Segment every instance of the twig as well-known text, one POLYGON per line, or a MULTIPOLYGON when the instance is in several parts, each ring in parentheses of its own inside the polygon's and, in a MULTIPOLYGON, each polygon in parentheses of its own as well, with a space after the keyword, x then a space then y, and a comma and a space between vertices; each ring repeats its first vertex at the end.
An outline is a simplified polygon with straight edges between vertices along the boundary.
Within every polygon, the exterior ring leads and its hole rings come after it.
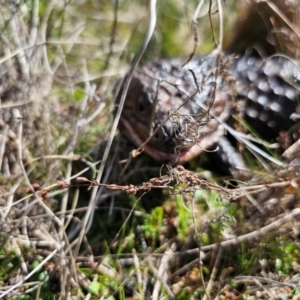
POLYGON ((39 0, 33 0, 32 3, 31 23, 31 25, 29 35, 29 40, 28 44, 34 46, 35 43, 37 38, 37 28, 39 20, 39 14, 38 16, 39 10, 39 0))
POLYGON ((161 285, 162 284, 165 289, 166 290, 168 295, 168 299, 175 299, 175 297, 167 284, 167 281, 163 278, 166 273, 168 269, 169 260, 172 258, 173 251, 172 249, 176 245, 172 245, 171 248, 166 251, 164 256, 162 257, 160 265, 158 270, 156 276, 158 279, 155 284, 153 289, 152 298, 153 300, 157 300, 161 298, 159 298, 159 293, 161 285))
POLYGON ((137 288, 140 295, 144 294, 143 293, 143 286, 141 270, 138 257, 136 254, 136 250, 134 248, 132 251, 133 259, 133 261, 135 268, 137 276, 137 288))
POLYGON ((216 257, 209 281, 206 287, 206 292, 203 298, 203 300, 207 300, 210 299, 209 294, 210 292, 213 288, 214 283, 216 279, 219 268, 220 262, 222 258, 223 252, 223 251, 222 247, 216 247, 217 253, 217 257, 216 257))
MULTIPOLYGON (((299 32, 297 27, 293 26, 293 25, 290 21, 275 4, 270 1, 266 0, 260 0, 260 2, 266 2, 271 9, 289 26, 294 32, 298 37, 299 39, 300 37, 300 32, 299 32)), ((295 1, 295 5, 299 5, 298 3, 296 4, 297 1, 295 1)))
MULTIPOLYGON (((254 231, 247 234, 243 235, 230 239, 229 239, 218 244, 214 244, 205 246, 202 246, 202 251, 207 251, 211 250, 217 245, 219 245, 223 247, 231 246, 235 246, 241 243, 254 239, 258 238, 277 228, 281 227, 283 224, 294 221, 300 214, 300 208, 296 208, 286 215, 282 216, 281 218, 262 228, 254 231)), ((184 253, 195 254, 199 252, 199 248, 188 250, 184 253)))

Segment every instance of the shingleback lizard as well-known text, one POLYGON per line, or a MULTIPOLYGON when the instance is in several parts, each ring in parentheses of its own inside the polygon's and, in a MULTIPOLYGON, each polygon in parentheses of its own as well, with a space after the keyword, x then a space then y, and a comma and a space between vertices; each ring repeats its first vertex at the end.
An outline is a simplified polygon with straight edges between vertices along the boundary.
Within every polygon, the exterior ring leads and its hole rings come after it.
POLYGON ((291 119, 291 115, 299 110, 298 103, 300 80, 300 72, 298 66, 292 61, 283 57, 275 57, 264 60, 255 56, 247 55, 233 57, 212 53, 206 56, 195 58, 189 62, 188 67, 182 68, 182 59, 167 59, 147 64, 136 70, 129 88, 119 126, 124 134, 138 147, 146 141, 152 133, 152 138, 143 147, 144 151, 154 159, 162 161, 176 161, 180 163, 185 162, 200 154, 203 150, 215 147, 224 135, 224 130, 220 123, 228 121, 233 113, 237 113, 262 137, 270 141, 277 137, 280 131, 288 130, 295 122, 291 119))

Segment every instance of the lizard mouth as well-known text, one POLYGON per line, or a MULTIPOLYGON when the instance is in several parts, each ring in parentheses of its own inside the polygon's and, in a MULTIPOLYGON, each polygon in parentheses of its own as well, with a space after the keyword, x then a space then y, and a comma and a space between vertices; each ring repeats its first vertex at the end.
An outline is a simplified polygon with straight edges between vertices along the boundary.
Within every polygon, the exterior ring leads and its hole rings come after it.
MULTIPOLYGON (((201 153, 212 146, 218 139, 218 138, 224 134, 224 129, 220 126, 215 129, 205 134, 199 141, 192 145, 188 147, 182 149, 178 152, 175 151, 175 149, 169 149, 174 152, 168 152, 160 150, 156 148, 149 143, 146 143, 143 147, 143 151, 148 155, 154 159, 158 161, 165 162, 169 162, 184 163, 196 157, 201 153)), ((133 127, 130 122, 123 117, 120 117, 120 127, 122 131, 126 136, 134 145, 138 147, 142 145, 146 141, 145 137, 144 140, 133 127)))

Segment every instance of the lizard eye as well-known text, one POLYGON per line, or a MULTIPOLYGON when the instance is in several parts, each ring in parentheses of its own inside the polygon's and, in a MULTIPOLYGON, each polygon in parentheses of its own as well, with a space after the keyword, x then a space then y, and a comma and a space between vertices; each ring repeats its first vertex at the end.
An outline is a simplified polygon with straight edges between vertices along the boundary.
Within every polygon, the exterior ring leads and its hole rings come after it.
POLYGON ((143 114, 144 113, 145 113, 146 108, 145 104, 145 100, 142 96, 140 97, 139 97, 137 106, 138 112, 143 114))

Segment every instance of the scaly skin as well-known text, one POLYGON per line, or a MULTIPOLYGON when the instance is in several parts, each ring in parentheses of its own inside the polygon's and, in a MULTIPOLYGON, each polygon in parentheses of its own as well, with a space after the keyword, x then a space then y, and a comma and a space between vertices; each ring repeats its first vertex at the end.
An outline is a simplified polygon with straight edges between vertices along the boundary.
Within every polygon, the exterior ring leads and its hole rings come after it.
POLYGON ((279 132, 289 129, 294 123, 289 116, 298 110, 298 104, 300 72, 297 66, 289 60, 284 58, 274 58, 263 61, 259 58, 247 56, 236 58, 213 54, 198 58, 194 58, 189 64, 190 71, 181 67, 182 59, 170 59, 148 64, 135 71, 125 102, 120 124, 120 130, 138 147, 147 140, 151 132, 156 132, 144 147, 144 151, 153 158, 160 161, 176 161, 180 163, 188 161, 201 153, 205 149, 209 149, 216 144, 224 132, 219 122, 228 120, 237 104, 244 103, 241 108, 245 121, 264 138, 270 140, 278 136, 279 132), (203 105, 210 108, 210 113, 206 114, 203 105), (161 125, 157 131, 154 130, 161 125), (179 113, 174 115, 174 111, 179 113), (212 115, 219 120, 214 119, 212 115))

